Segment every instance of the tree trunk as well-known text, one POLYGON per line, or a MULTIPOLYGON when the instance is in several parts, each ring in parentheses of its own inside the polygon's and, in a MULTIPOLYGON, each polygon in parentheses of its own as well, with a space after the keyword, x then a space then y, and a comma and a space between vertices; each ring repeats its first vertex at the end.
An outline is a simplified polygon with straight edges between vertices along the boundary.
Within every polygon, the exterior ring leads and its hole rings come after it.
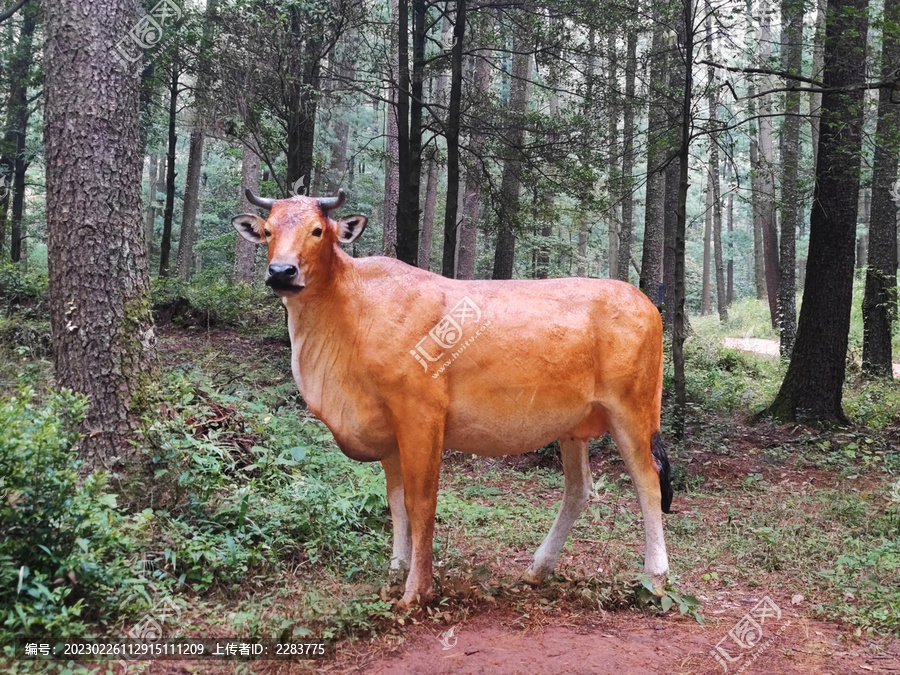
MULTIPOLYGON (((800 115, 801 93, 788 92, 785 96, 785 116, 783 124, 781 147, 782 182, 781 203, 781 224, 778 298, 781 358, 788 359, 792 350, 796 334, 796 234, 800 217, 799 164, 801 119, 800 115)), ((802 75, 802 54, 803 0, 781 0, 782 24, 781 51, 783 71, 802 75)), ((787 81, 786 87, 794 83, 787 81)))
POLYGON ((634 201, 633 188, 634 150, 635 84, 637 65, 636 51, 637 47, 637 33, 632 29, 627 36, 627 52, 625 70, 625 92, 623 122, 622 171, 621 193, 622 197, 622 218, 619 230, 617 273, 616 278, 628 282, 632 256, 632 238, 634 201))
POLYGON ((657 21, 654 25, 650 59, 650 71, 648 119, 647 177, 645 202, 644 235, 641 266, 640 289, 655 303, 659 306, 659 287, 662 280, 664 228, 665 214, 665 172, 659 170, 667 157, 667 143, 669 131, 666 125, 666 108, 667 92, 664 80, 667 69, 665 27, 657 16, 657 21))
POLYGON ((465 0, 457 0, 453 34, 453 45, 451 51, 451 76, 446 129, 447 163, 447 184, 444 220, 444 236, 442 256, 442 275, 452 279, 456 271, 457 229, 459 224, 458 211, 460 174, 459 163, 460 112, 462 93, 462 67, 467 5, 465 0))
MULTIPOLYGON (((239 213, 256 213, 255 207, 246 199, 246 190, 251 190, 254 194, 259 194, 260 170, 260 157, 250 145, 251 141, 248 137, 243 145, 242 154, 241 185, 239 204, 239 213)), ((257 246, 240 235, 236 238, 235 259, 233 277, 235 282, 253 284, 255 280, 255 265, 257 254, 257 246)))
MULTIPOLYGON (((863 367, 868 375, 892 378, 892 359, 891 326, 896 317, 897 303, 896 291, 898 254, 897 249, 897 205, 890 194, 896 184, 900 146, 897 136, 900 131, 900 112, 897 105, 891 102, 892 90, 880 89, 872 182, 872 197, 869 227, 869 247, 864 300, 862 306, 864 330, 863 351, 863 367)), ((900 65, 900 38, 894 30, 888 30, 883 37, 881 64, 882 79, 889 79, 900 65)), ((895 26, 900 23, 900 0, 885 0, 884 18, 895 26)))
MULTIPOLYGON (((663 271, 663 298, 665 309, 663 316, 664 325, 671 329, 674 325, 675 293, 675 234, 677 227, 678 196, 680 177, 680 161, 677 157, 668 164, 664 176, 665 180, 664 203, 665 212, 664 219, 664 248, 663 271)), ((678 122, 677 116, 674 121, 678 122)))
POLYGON ((616 54, 616 32, 610 31, 607 38, 608 71, 607 75, 609 87, 608 94, 608 130, 607 179, 609 204, 608 227, 608 251, 609 261, 608 278, 613 279, 618 278, 620 211, 623 196, 621 188, 621 163, 618 130, 620 111, 620 103, 618 89, 618 74, 616 54))
MULTIPOLYGON (((760 96, 760 116, 758 120, 759 138, 758 146, 760 174, 760 208, 764 255, 767 297, 769 303, 771 323, 774 329, 778 327, 778 285, 780 276, 774 176, 774 157, 772 119, 773 111, 771 94, 760 96)), ((760 63, 762 67, 768 67, 771 56, 771 32, 768 0, 760 0, 760 63)), ((774 88, 766 77, 762 85, 765 88, 774 88)))
POLYGON ((730 162, 726 161, 726 181, 728 184, 727 221, 728 245, 727 278, 726 305, 730 307, 733 303, 734 299, 734 242, 733 238, 734 226, 734 193, 731 183, 731 166, 730 162))
POLYGON ((861 190, 861 198, 859 202, 859 211, 857 221, 857 239, 856 270, 857 276, 862 277, 862 274, 867 264, 868 252, 868 228, 870 217, 870 206, 871 194, 868 189, 861 190))
POLYGON ((190 280, 193 264, 196 233, 196 219, 199 208, 199 197, 205 132, 210 53, 213 27, 218 0, 207 0, 200 50, 197 60, 197 73, 194 88, 194 100, 193 105, 194 123, 189 142, 189 158, 184 193, 182 223, 180 232, 177 265, 177 275, 186 282, 190 280))
MULTIPOLYGON (((485 139, 483 129, 475 127, 470 131, 468 144, 472 163, 467 167, 464 194, 464 207, 460 225, 456 277, 460 279, 475 279, 477 235, 481 204, 482 169, 480 165, 485 139)), ((490 87, 491 71, 489 59, 476 57, 474 71, 473 89, 477 92, 488 91, 490 87)), ((490 30, 494 23, 490 19, 486 28, 490 30)))
POLYGON ((183 213, 179 239, 176 269, 177 276, 186 282, 190 280, 192 269, 196 218, 199 207, 199 197, 201 172, 203 159, 204 133, 202 129, 195 125, 191 132, 189 143, 189 157, 183 199, 183 213))
POLYGON ((682 88, 682 103, 680 112, 681 140, 679 151, 679 180, 674 259, 675 273, 675 285, 673 335, 673 349, 675 404, 674 432, 677 439, 683 439, 685 431, 686 395, 684 344, 686 335, 685 306, 685 241, 687 216, 686 212, 687 204, 691 131, 691 108, 693 89, 694 42, 693 2, 683 2, 682 20, 679 26, 679 42, 683 47, 684 58, 682 88))
MULTIPOLYGON (((817 81, 821 81, 824 65, 824 47, 827 0, 815 0, 816 10, 815 28, 813 42, 813 52, 811 77, 817 81)), ((819 137, 822 94, 813 92, 810 96, 810 109, 811 143, 813 155, 813 171, 817 164, 819 144, 819 137)))
POLYGON ((421 239, 418 251, 418 265, 421 269, 430 270, 432 254, 434 223, 437 200, 437 185, 439 180, 438 169, 438 163, 434 156, 437 150, 433 150, 428 162, 428 167, 421 239))
POLYGON ((118 59, 111 48, 137 23, 136 4, 128 0, 60 0, 42 5, 45 19, 44 65, 45 83, 44 145, 46 161, 48 248, 51 327, 57 385, 88 395, 90 399, 79 448, 86 470, 105 469, 119 476, 136 468, 142 454, 129 440, 153 379, 155 349, 142 221, 141 188, 142 157, 139 151, 138 72, 118 59))
POLYGON ((384 216, 382 250, 382 254, 389 257, 396 257, 397 227, 397 207, 399 200, 399 149, 397 113, 396 105, 397 93, 396 85, 391 84, 391 94, 392 104, 385 107, 388 123, 386 142, 385 178, 384 199, 384 216))
POLYGON ((701 316, 708 315, 711 311, 711 295, 710 282, 713 204, 714 198, 712 186, 711 167, 707 172, 705 206, 702 268, 701 289, 701 316))
POLYGON ((286 118, 287 128, 287 161, 286 184, 288 190, 295 194, 308 194, 313 177, 315 132, 318 96, 320 90, 322 37, 319 31, 311 33, 304 16, 306 9, 296 5, 288 8, 291 36, 301 47, 290 64, 290 72, 286 73, 288 105, 286 118))
POLYGON ((513 64, 508 105, 513 127, 509 132, 509 146, 506 150, 507 154, 503 164, 498 214, 499 233, 497 238, 492 279, 513 279, 516 237, 523 164, 521 156, 525 138, 524 117, 527 110, 530 93, 531 55, 520 33, 515 33, 513 40, 513 64))
POLYGON ((811 218, 807 280, 801 306, 796 341, 786 376, 769 412, 779 420, 807 419, 843 423, 847 422, 841 406, 851 312, 854 265, 854 244, 859 187, 863 113, 863 90, 837 91, 841 88, 865 81, 867 22, 867 0, 830 0, 826 25, 824 85, 827 89, 823 96, 818 160, 811 218))
POLYGON ((10 220, 11 227, 10 240, 10 257, 13 262, 19 262, 22 257, 24 198, 27 168, 26 149, 27 128, 30 115, 28 91, 33 63, 33 40, 40 8, 37 2, 27 4, 22 11, 22 23, 18 40, 9 63, 10 83, 10 92, 7 105, 7 122, 0 159, 0 173, 5 179, 3 186, 10 190, 10 211, 3 215, 10 220))
POLYGON ((149 179, 150 183, 148 193, 148 200, 145 224, 144 228, 146 249, 148 264, 152 253, 155 229, 155 224, 159 209, 156 204, 158 199, 157 190, 159 184, 163 181, 166 163, 164 158, 154 154, 150 159, 149 168, 149 179))
POLYGON ((160 258, 159 277, 169 277, 170 255, 174 207, 176 171, 175 166, 177 137, 176 130, 176 118, 179 89, 180 66, 177 46, 172 57, 170 86, 169 91, 168 134, 166 182, 166 197, 163 218, 163 229, 160 248, 160 258))
MULTIPOLYGON (((757 136, 751 134, 749 142, 749 156, 751 171, 751 200, 752 216, 751 231, 753 242, 753 267, 756 296, 757 300, 767 300, 765 269, 765 257, 763 241, 763 221, 761 201, 762 185, 757 136)), ((755 89, 752 85, 748 85, 748 116, 752 118, 756 115, 755 89)))
MULTIPOLYGON (((707 71, 708 83, 708 114, 710 126, 709 143, 709 185, 712 197, 712 242, 715 270, 717 309, 721 323, 728 320, 725 284, 724 259, 722 240, 722 218, 718 137, 718 110, 719 104, 714 86, 716 73, 713 67, 709 66, 707 71)), ((709 60, 714 59, 714 49, 712 31, 712 10, 710 0, 706 0, 706 47, 709 60)))

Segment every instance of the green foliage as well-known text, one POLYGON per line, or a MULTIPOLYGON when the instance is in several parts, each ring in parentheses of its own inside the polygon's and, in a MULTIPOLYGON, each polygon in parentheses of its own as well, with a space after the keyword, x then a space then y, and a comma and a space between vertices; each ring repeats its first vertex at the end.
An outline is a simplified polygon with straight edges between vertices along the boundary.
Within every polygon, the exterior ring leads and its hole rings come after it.
POLYGON ((220 325, 242 327, 278 325, 283 322, 283 311, 276 297, 266 290, 247 284, 234 284, 214 273, 196 279, 190 284, 176 278, 153 278, 151 284, 152 302, 157 320, 161 322, 171 321, 175 324, 205 326, 220 325))
POLYGON ((47 395, 42 402, 37 400, 34 391, 23 386, 16 395, 0 401, 0 576, 1 635, 77 636, 86 634, 85 619, 102 619, 130 603, 141 589, 134 584, 122 554, 131 546, 126 522, 116 510, 116 496, 107 491, 105 474, 95 473, 78 482, 79 463, 74 449, 79 436, 74 427, 83 417, 87 399, 65 390, 47 395))
POLYGON ((699 611, 700 602, 692 595, 675 591, 671 585, 667 584, 663 596, 656 596, 651 579, 643 574, 633 588, 635 602, 639 607, 656 609, 664 614, 676 606, 681 615, 689 615, 702 625, 706 622, 703 616, 699 611))

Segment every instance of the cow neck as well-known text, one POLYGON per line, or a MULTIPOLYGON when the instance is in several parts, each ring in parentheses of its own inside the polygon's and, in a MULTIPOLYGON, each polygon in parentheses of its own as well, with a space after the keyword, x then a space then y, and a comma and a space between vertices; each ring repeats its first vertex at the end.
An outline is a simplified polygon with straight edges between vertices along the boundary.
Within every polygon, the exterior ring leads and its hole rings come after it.
POLYGON ((322 393, 327 379, 340 375, 333 370, 344 364, 352 351, 360 314, 357 305, 359 299, 358 276, 354 260, 335 246, 335 254, 331 261, 328 277, 317 282, 320 287, 308 287, 296 296, 287 298, 285 302, 289 317, 289 326, 292 349, 292 369, 302 394, 312 408, 322 401, 322 393))

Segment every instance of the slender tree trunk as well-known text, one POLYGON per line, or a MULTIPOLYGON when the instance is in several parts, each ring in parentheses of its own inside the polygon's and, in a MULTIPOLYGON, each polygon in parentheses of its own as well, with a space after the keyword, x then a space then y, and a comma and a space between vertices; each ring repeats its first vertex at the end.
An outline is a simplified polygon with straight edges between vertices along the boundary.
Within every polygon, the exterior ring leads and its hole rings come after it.
POLYGON ((867 264, 868 254, 868 229, 870 218, 870 214, 871 194, 868 189, 862 189, 859 204, 859 212, 857 220, 857 241, 856 264, 856 273, 858 277, 862 277, 863 272, 867 264))
POLYGON ((149 175, 150 184, 148 194, 148 201, 145 225, 145 237, 148 265, 152 254, 155 231, 155 224, 159 211, 157 204, 158 196, 158 187, 163 182, 165 175, 166 162, 164 157, 153 155, 150 160, 149 175))
MULTIPOLYGON (((239 204, 239 213, 256 213, 255 207, 246 199, 246 190, 251 190, 254 194, 259 194, 260 170, 260 158, 251 145, 251 141, 248 137, 243 145, 242 154, 241 185, 239 204)), ((236 236, 235 260, 233 274, 234 281, 239 283, 252 284, 255 280, 255 265, 257 254, 257 246, 241 236, 236 236)))
POLYGON ((437 200, 437 186, 439 179, 439 170, 438 163, 434 156, 436 149, 434 149, 428 162, 428 167, 423 215, 423 224, 421 232, 421 239, 418 251, 418 265, 421 269, 430 270, 433 244, 434 223, 437 200))
POLYGON ((391 257, 396 257, 397 229, 397 207, 399 200, 399 152, 398 129, 396 102, 397 96, 396 86, 392 85, 391 97, 395 104, 388 105, 386 113, 388 122, 386 145, 384 216, 382 254, 391 257))
MULTIPOLYGON (((781 200, 780 275, 778 290, 780 341, 780 351, 782 359, 788 359, 792 350, 796 334, 796 235, 800 217, 799 164, 801 119, 800 115, 801 93, 788 92, 785 96, 785 115, 783 126, 781 148, 782 185, 781 200)), ((781 0, 782 24, 781 44, 783 71, 802 75, 803 0, 781 0)))
POLYGON ((45 94, 44 143, 46 163, 48 246, 51 327, 57 385, 90 396, 79 449, 86 470, 103 469, 119 476, 136 469, 142 455, 130 438, 154 377, 155 349, 142 221, 141 188, 142 158, 140 147, 138 104, 138 71, 116 58, 113 46, 137 23, 136 4, 130 0, 60 0, 43 4, 45 24, 44 58, 45 94))
MULTIPOLYGON (((824 68, 824 49, 826 12, 828 0, 815 0, 816 11, 815 28, 813 43, 813 52, 811 77, 817 81, 821 81, 824 68)), ((820 116, 821 112, 822 94, 813 92, 810 96, 810 109, 811 143, 813 154, 813 171, 817 163, 819 144, 820 116)))
MULTIPOLYGON (((769 303, 771 323, 774 328, 778 328, 778 284, 780 276, 774 176, 774 157, 772 119, 773 111, 771 94, 760 96, 760 116, 758 120, 759 136, 758 150, 761 179, 760 207, 765 266, 767 298, 769 303)), ((761 0, 759 9, 760 17, 760 62, 763 67, 768 67, 771 56, 771 32, 768 0, 761 0)), ((766 88, 774 88, 767 80, 762 86, 766 88)))
POLYGON ((676 248, 675 235, 677 228, 678 195, 680 176, 680 160, 677 158, 669 163, 665 171, 665 181, 664 202, 665 206, 664 227, 663 291, 665 311, 663 315, 664 325, 668 328, 674 327, 675 293, 675 256, 676 248))
MULTIPOLYGON (((751 170, 751 196, 752 218, 751 230, 753 242, 753 267, 756 296, 757 300, 767 300, 765 269, 765 251, 763 243, 763 232, 762 197, 763 191, 761 175, 763 170, 760 166, 757 135, 751 135, 749 143, 749 155, 751 170)), ((748 85, 748 116, 752 117, 756 116, 755 93, 755 87, 748 85)))
POLYGON ((289 72, 285 75, 288 101, 286 118, 287 126, 287 159, 286 186, 289 191, 299 194, 308 194, 313 180, 315 135, 318 94, 320 90, 322 37, 320 28, 310 29, 304 17, 305 9, 298 5, 288 6, 291 35, 298 45, 302 45, 301 53, 291 62, 289 72))
POLYGON ((610 31, 607 38, 608 66, 607 78, 609 87, 608 96, 608 147, 607 162, 608 174, 607 178, 608 196, 610 206, 608 218, 608 249, 609 261, 608 278, 613 279, 618 278, 620 211, 623 196, 621 186, 621 163, 618 129, 620 113, 620 103, 618 89, 618 72, 616 54, 616 31, 610 31))
POLYGON ((665 28, 658 16, 653 31, 650 61, 650 72, 648 118, 647 180, 645 202, 644 233, 641 268, 640 288, 653 302, 659 304, 659 286, 662 280, 665 209, 665 172, 660 170, 667 157, 669 130, 666 126, 666 108, 667 92, 664 79, 667 69, 667 48, 665 36, 665 28))
POLYGON ((26 158, 26 140, 28 123, 30 116, 28 93, 33 63, 33 40, 41 5, 35 2, 25 6, 22 11, 22 23, 17 43, 9 63, 10 91, 7 107, 7 122, 0 159, 0 173, 6 178, 5 185, 7 189, 11 187, 8 217, 11 223, 10 244, 10 257, 13 262, 18 262, 22 259, 24 200, 27 167, 29 163, 26 158))
POLYGON ((531 55, 521 35, 517 33, 513 39, 513 64, 508 107, 513 126, 508 135, 509 145, 503 167, 500 192, 500 203, 498 216, 499 230, 496 246, 492 279, 512 279, 514 268, 516 236, 523 165, 521 157, 525 137, 524 116, 527 111, 530 93, 531 55))
POLYGON ((674 259, 675 273, 675 284, 673 338, 674 383, 675 391, 675 410, 674 430, 676 438, 683 439, 685 431, 686 395, 684 344, 686 333, 685 300, 685 248, 687 195, 689 186, 689 166, 691 131, 691 105, 693 94, 694 30, 693 2, 683 2, 683 18, 679 26, 679 41, 683 48, 684 59, 683 68, 682 104, 680 113, 681 143, 679 150, 679 181, 674 259))
MULTIPOLYGON (((708 97, 708 115, 710 123, 709 144, 709 186, 712 198, 712 224, 711 233, 715 271, 717 310, 721 322, 727 322, 727 302, 725 286, 724 257, 722 242, 722 213, 720 181, 718 123, 718 112, 719 104, 714 86, 716 75, 714 68, 709 66, 707 72, 709 92, 708 97)), ((706 50, 710 61, 714 58, 714 48, 712 30, 712 9, 710 0, 706 0, 706 50)))
POLYGON ((627 36, 627 50, 625 72, 625 92, 623 122, 622 173, 622 218, 619 231, 618 246, 617 279, 628 282, 632 256, 632 239, 634 198, 633 191, 634 148, 635 84, 637 65, 637 33, 632 29, 627 36))
POLYGON ((795 345, 784 381, 768 412, 779 420, 807 419, 846 423, 841 401, 845 372, 853 288, 854 242, 858 201, 863 115, 863 90, 843 91, 839 89, 864 81, 866 76, 867 0, 830 0, 826 25, 824 86, 818 160, 811 220, 807 280, 801 306, 795 345))
MULTIPOLYGON (((469 135, 469 145, 471 164, 467 167, 465 183, 463 212, 459 232, 459 245, 456 275, 458 279, 475 279, 477 233, 481 203, 482 169, 480 165, 486 135, 481 128, 473 128, 469 135)), ((491 75, 490 63, 485 57, 475 57, 473 89, 477 92, 488 91, 490 87, 491 75)), ((488 21, 487 30, 493 27, 493 20, 488 21)))
POLYGON ((459 224, 458 211, 460 172, 459 167, 459 156, 460 112, 462 93, 462 68, 467 6, 465 0, 457 0, 453 34, 454 43, 451 52, 451 75, 446 139, 447 151, 447 183, 444 224, 444 237, 442 257, 442 274, 450 279, 454 276, 456 268, 457 230, 459 224))
POLYGON ((728 184, 727 219, 728 247, 726 304, 730 307, 733 303, 734 299, 734 256, 735 252, 733 236, 734 228, 734 194, 731 182, 731 166, 730 162, 726 161, 726 183, 728 184))
POLYGON ((711 167, 707 172, 705 206, 702 268, 701 287, 701 316, 708 315, 711 311, 711 293, 710 282, 713 204, 714 199, 712 185, 711 167))
MULTIPOLYGON (((863 349, 863 367, 868 375, 892 378, 892 354, 891 329, 897 313, 897 205, 890 194, 896 184, 900 151, 898 136, 900 132, 900 111, 897 104, 892 103, 892 92, 888 89, 880 89, 872 184, 872 197, 869 227, 869 247, 864 300, 862 306, 864 330, 863 349)), ((894 30, 886 30, 883 36, 881 63, 882 79, 889 79, 900 65, 900 38, 895 30, 900 23, 900 0, 885 0, 884 18, 894 30)))
POLYGON ((177 46, 172 57, 171 76, 169 90, 168 133, 166 181, 166 197, 163 218, 163 229, 160 248, 160 258, 159 277, 169 277, 170 256, 174 207, 176 173, 175 168, 177 138, 176 129, 176 118, 179 86, 180 69, 177 46))

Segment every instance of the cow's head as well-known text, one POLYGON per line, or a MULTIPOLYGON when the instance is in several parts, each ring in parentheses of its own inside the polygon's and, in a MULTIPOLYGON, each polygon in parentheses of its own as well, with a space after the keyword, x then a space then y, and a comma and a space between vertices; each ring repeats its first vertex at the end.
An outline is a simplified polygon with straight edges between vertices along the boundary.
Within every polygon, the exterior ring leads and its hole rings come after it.
POLYGON ((233 227, 245 238, 255 244, 268 244, 268 266, 265 283, 281 295, 298 293, 308 286, 317 287, 326 283, 332 266, 335 244, 351 244, 361 235, 367 224, 367 218, 362 215, 350 215, 335 221, 329 217, 329 211, 340 208, 346 196, 340 189, 335 197, 317 198, 301 196, 278 200, 259 197, 248 189, 245 194, 250 203, 270 211, 267 220, 253 214, 236 215, 232 220, 233 227))

